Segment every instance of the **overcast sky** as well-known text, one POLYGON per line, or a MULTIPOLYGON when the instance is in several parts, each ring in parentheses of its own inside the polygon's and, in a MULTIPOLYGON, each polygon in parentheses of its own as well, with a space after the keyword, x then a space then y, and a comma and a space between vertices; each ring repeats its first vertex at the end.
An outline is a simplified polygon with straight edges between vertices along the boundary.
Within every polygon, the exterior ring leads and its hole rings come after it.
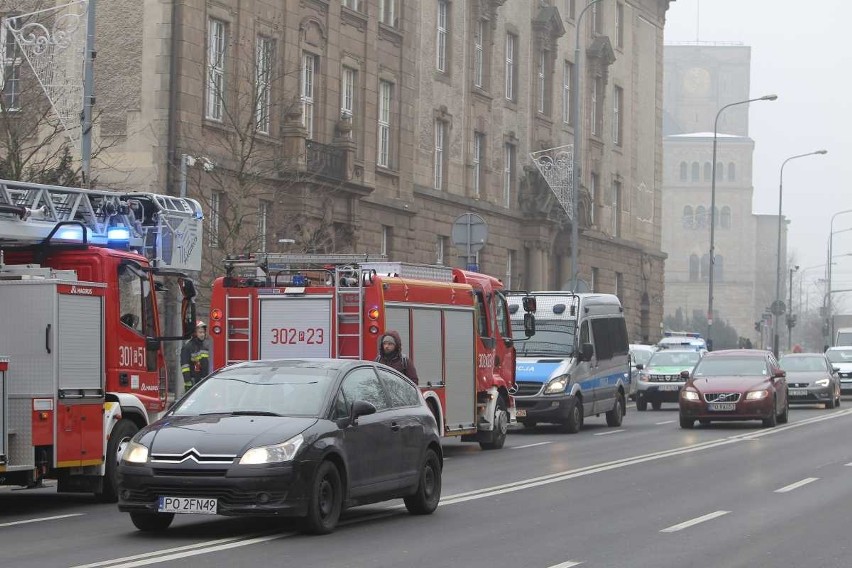
MULTIPOLYGON (((824 277, 830 221, 833 213, 852 208, 852 108, 852 57, 849 50, 852 15, 852 2, 845 0, 796 1, 790 0, 677 0, 671 3, 665 29, 665 42, 738 42, 751 47, 751 97, 775 93, 780 97, 777 101, 753 103, 750 110, 750 135, 755 141, 754 168, 754 213, 777 213, 781 163, 788 157, 825 148, 829 154, 792 160, 784 169, 783 213, 790 219, 789 250, 801 268, 813 267, 804 274, 807 280, 824 277)), ((835 220, 833 290, 852 288, 852 256, 835 257, 852 253, 852 230, 841 234, 836 231, 852 228, 852 213, 837 216, 835 220)), ((774 287, 774 274, 767 274, 768 284, 774 287)), ((812 288, 811 307, 816 297, 816 288, 812 288)), ((842 304, 852 305, 850 293, 842 304)))

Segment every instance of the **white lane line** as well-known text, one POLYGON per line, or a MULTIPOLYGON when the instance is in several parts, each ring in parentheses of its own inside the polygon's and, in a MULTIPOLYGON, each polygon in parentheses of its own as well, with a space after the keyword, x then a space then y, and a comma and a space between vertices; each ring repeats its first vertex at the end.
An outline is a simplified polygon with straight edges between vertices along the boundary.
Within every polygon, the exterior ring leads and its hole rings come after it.
POLYGON ((777 493, 784 493, 789 492, 818 480, 819 478, 810 477, 789 485, 776 490, 774 491, 777 493))
POLYGON ((602 436, 614 434, 619 433, 626 431, 627 430, 621 429, 617 430, 612 430, 605 432, 597 433, 593 435, 595 436, 602 436))
POLYGON ((541 442, 518 446, 509 448, 510 449, 514 450, 528 448, 540 446, 549 444, 553 443, 550 441, 546 441, 548 442, 541 442))
POLYGON ((655 423, 655 425, 662 425, 674 423, 677 422, 674 420, 667 420, 669 421, 664 421, 655 423))
POLYGON ((671 533, 680 531, 698 524, 712 520, 730 513, 730 511, 720 511, 715 512, 680 523, 661 530, 662 533, 671 533))
POLYGON ((583 562, 567 561, 550 567, 548 568, 571 568, 575 566, 579 566, 583 562))
POLYGON ((82 513, 77 513, 75 514, 67 514, 41 518, 37 518, 18 521, 4 523, 0 524, 0 528, 5 527, 48 521, 80 516, 85 515, 82 513))

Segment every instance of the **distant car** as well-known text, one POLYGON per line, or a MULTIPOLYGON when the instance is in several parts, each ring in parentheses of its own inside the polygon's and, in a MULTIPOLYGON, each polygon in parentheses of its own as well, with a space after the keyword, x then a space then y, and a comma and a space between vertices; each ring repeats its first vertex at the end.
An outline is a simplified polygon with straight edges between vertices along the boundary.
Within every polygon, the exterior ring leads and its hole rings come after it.
POLYGON ((437 508, 441 493, 442 451, 436 421, 415 384, 394 370, 373 362, 331 359, 253 361, 225 368, 196 385, 161 419, 140 431, 123 450, 119 470, 119 510, 130 513, 133 524, 142 531, 165 530, 178 513, 242 516, 303 516, 307 532, 326 533, 333 531, 343 508, 401 497, 412 514, 430 514, 437 508))
POLYGON ((824 354, 820 353, 800 353, 784 355, 779 360, 780 367, 785 370, 788 384, 788 390, 791 404, 824 404, 827 409, 831 409, 841 405, 841 390, 839 378, 824 354))
POLYGON ((844 394, 852 392, 852 346, 841 347, 830 347, 825 353, 826 357, 835 369, 836 367, 841 387, 841 392, 844 394))
POLYGON ((692 373, 684 371, 681 375, 688 380, 681 391, 679 405, 681 428, 692 428, 696 420, 703 424, 719 421, 762 420, 764 427, 773 427, 778 423, 788 422, 789 406, 785 374, 770 351, 740 349, 711 352, 702 357, 692 373))
POLYGON ((638 376, 640 371, 638 366, 645 367, 651 357, 657 350, 655 346, 640 344, 629 344, 629 351, 631 358, 631 377, 629 389, 629 398, 634 399, 637 386, 638 376))
POLYGON ((647 364, 639 371, 636 394, 636 406, 638 411, 646 411, 649 402, 655 410, 659 410, 664 402, 678 403, 679 399, 679 394, 686 381, 681 375, 682 370, 691 371, 699 361, 704 351, 667 349, 654 353, 647 364))
POLYGON ((707 351, 707 346, 706 342, 698 333, 684 332, 666 332, 666 336, 660 339, 656 346, 658 350, 671 349, 690 349, 698 351, 707 351))

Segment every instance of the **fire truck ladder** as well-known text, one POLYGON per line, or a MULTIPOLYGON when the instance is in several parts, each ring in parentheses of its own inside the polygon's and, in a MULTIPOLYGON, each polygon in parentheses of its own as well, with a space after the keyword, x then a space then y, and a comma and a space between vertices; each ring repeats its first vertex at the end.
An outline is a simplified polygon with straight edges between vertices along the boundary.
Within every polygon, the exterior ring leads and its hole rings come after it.
POLYGON ((201 258, 201 224, 203 216, 200 204, 196 200, 149 193, 121 193, 113 191, 45 185, 6 180, 0 180, 0 243, 12 245, 27 245, 43 242, 60 223, 70 223, 56 232, 52 239, 63 242, 82 242, 84 229, 87 243, 104 246, 124 244, 128 248, 147 257, 155 267, 200 270, 201 258))
POLYGON ((335 267, 335 290, 337 322, 337 357, 343 359, 363 359, 364 351, 363 347, 364 303, 363 274, 361 269, 356 265, 340 265, 335 267), (348 339, 358 345, 358 354, 343 355, 343 345, 348 339), (349 331, 345 333, 341 331, 345 323, 349 331), (354 329, 351 324, 355 324, 354 329))
POLYGON ((227 295, 225 310, 226 340, 225 345, 226 351, 225 356, 226 364, 238 363, 248 360, 252 357, 251 325, 252 319, 252 302, 250 296, 235 296, 227 295), (235 352, 244 352, 246 358, 233 358, 235 352))

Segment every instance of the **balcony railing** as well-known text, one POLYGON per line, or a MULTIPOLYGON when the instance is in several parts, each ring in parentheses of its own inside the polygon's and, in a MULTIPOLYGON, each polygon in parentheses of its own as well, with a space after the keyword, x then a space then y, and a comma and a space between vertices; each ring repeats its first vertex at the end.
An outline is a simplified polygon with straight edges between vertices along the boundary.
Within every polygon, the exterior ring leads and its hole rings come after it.
POLYGON ((307 170, 311 173, 339 180, 345 180, 346 166, 346 157, 343 149, 309 140, 306 142, 307 162, 307 170))

